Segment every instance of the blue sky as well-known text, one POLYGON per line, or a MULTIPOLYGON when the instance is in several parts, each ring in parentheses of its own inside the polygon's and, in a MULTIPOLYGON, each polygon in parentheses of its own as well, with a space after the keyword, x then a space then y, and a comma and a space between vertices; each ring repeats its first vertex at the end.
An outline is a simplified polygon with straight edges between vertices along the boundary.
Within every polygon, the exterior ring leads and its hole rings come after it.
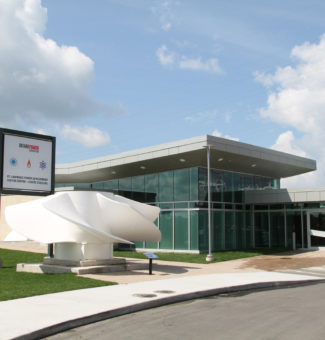
POLYGON ((171 0, 0 0, 0 126, 49 134, 57 136, 57 163, 77 161, 206 134, 210 134, 317 159, 319 171, 302 179, 286 181, 288 186, 306 186, 325 185, 325 153, 321 150, 325 139, 321 128, 325 123, 325 38, 325 1, 283 1, 171 0))

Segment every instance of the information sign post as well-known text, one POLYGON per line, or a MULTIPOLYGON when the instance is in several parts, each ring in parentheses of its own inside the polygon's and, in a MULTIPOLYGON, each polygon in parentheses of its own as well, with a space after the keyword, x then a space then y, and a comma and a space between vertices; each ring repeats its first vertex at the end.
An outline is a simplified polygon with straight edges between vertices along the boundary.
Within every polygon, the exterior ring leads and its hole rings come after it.
POLYGON ((152 275, 152 260, 155 259, 159 258, 156 254, 152 253, 143 253, 149 260, 149 275, 152 275))
POLYGON ((32 195, 43 196, 55 193, 54 192, 55 147, 55 137, 48 136, 7 129, 0 129, 1 177, 0 193, 5 194, 32 195))
POLYGON ((3 194, 14 195, 23 195, 46 196, 54 193, 55 183, 55 156, 56 138, 51 136, 44 135, 15 130, 0 128, 0 208, 1 206, 1 197, 3 194))

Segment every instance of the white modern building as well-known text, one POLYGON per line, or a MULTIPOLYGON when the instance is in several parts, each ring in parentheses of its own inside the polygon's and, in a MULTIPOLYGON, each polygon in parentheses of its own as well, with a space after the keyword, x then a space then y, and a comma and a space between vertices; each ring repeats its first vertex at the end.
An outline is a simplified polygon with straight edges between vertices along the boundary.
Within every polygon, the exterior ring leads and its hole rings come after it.
POLYGON ((135 200, 160 207, 161 211, 156 223, 162 234, 161 242, 135 242, 136 249, 153 249, 162 251, 205 252, 218 250, 267 247, 296 248, 318 247, 325 244, 325 189, 312 189, 288 190, 280 188, 280 179, 316 170, 316 162, 310 159, 247 144, 207 135, 202 136, 70 164, 60 164, 56 166, 56 189, 109 191, 135 200))

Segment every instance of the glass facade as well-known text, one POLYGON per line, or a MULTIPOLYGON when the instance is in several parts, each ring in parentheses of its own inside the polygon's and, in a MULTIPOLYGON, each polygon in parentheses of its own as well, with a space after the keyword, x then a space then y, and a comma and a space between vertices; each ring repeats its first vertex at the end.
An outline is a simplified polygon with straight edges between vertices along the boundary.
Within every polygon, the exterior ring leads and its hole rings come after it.
MULTIPOLYGON (((242 174, 211 169, 210 178, 211 202, 211 226, 212 250, 217 251, 235 249, 275 247, 293 249, 291 248, 325 247, 325 202, 316 202, 282 204, 276 203, 267 205, 263 204, 245 205, 245 191, 268 188, 279 189, 279 180, 265 177, 242 174)), ((137 201, 161 207, 160 215, 155 223, 162 233, 162 240, 158 242, 135 242, 135 248, 173 251, 196 252, 207 252, 209 247, 208 230, 208 190, 207 169, 199 167, 171 171, 118 179, 98 183, 57 185, 60 187, 74 187, 78 190, 98 190, 109 191, 137 201)))
MULTIPOLYGON (((162 234, 162 239, 159 243, 155 242, 135 242, 136 248, 169 250, 195 252, 207 252, 209 247, 208 230, 208 189, 207 168, 198 167, 170 171, 87 184, 71 184, 65 186, 73 186, 78 190, 101 190, 110 191, 137 201, 161 207, 161 213, 156 223, 162 234)), ((249 175, 211 169, 210 178, 211 202, 211 227, 212 251, 275 246, 283 247, 290 236, 284 234, 284 220, 274 218, 270 218, 267 206, 257 206, 253 207, 244 205, 244 192, 248 190, 268 188, 279 188, 279 180, 265 177, 249 175)))
POLYGON ((271 213, 270 211, 270 229, 271 247, 280 247, 284 248, 286 245, 285 238, 286 240, 285 233, 285 215, 283 211, 276 212, 272 211, 271 213))

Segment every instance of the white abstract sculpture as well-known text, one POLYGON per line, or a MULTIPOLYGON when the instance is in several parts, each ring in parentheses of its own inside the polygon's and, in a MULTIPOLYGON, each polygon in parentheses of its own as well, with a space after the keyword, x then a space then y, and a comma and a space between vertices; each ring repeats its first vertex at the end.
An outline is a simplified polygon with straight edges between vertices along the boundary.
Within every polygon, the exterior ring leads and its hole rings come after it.
POLYGON ((5 213, 8 224, 15 232, 35 241, 48 244, 54 243, 54 258, 61 260, 71 260, 75 261, 111 259, 113 255, 113 243, 121 243, 132 244, 132 241, 160 241, 161 233, 153 222, 158 218, 160 208, 140 203, 111 193, 103 192, 79 191, 65 191, 33 201, 7 207, 5 213))

